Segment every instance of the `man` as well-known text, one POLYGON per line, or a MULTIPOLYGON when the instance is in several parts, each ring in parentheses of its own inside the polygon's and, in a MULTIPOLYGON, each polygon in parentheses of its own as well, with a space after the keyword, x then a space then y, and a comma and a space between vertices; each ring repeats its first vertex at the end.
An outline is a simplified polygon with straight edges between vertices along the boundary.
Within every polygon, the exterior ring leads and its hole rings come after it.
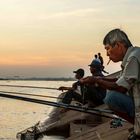
MULTIPOLYGON (((79 70, 75 71, 76 75, 75 75, 78 80, 76 83, 74 83, 72 87, 60 87, 59 90, 68 90, 65 95, 63 99, 62 98, 62 103, 70 104, 70 102, 71 102, 73 98, 77 101, 78 101, 83 104, 89 103, 88 104, 88 106, 93 107, 103 104, 103 100, 106 95, 106 90, 101 87, 98 85, 80 85, 81 89, 82 89, 81 94, 78 94, 76 91, 76 87, 78 86, 80 80, 81 80, 83 76, 79 75, 79 70), (77 86, 73 86, 76 85, 77 85, 77 86)), ((99 76, 103 77, 101 66, 101 63, 99 61, 95 60, 93 60, 89 66, 90 66, 90 71, 93 77, 99 76)))
MULTIPOLYGON (((85 85, 84 88, 84 97, 85 103, 87 102, 89 107, 93 107, 103 104, 103 100, 106 95, 106 90, 98 85, 96 84, 92 84, 94 85, 85 85)), ((102 74, 101 63, 99 61, 95 60, 93 60, 89 66, 90 67, 90 71, 92 75, 92 77, 99 77, 97 76, 103 77, 104 75, 102 74)))
POLYGON ((76 99, 75 100, 80 102, 81 104, 83 102, 82 95, 82 86, 78 84, 78 81, 82 78, 84 77, 84 70, 80 68, 81 69, 77 69, 79 70, 72 72, 75 73, 75 77, 77 80, 77 82, 73 83, 72 87, 66 87, 62 86, 57 89, 59 90, 63 90, 61 91, 65 90, 69 90, 66 92, 65 93, 65 94, 61 102, 63 103, 70 104, 72 100, 72 99, 76 99))
POLYGON ((102 72, 107 73, 105 74, 110 74, 108 72, 104 70, 104 66, 103 63, 104 63, 102 55, 101 57, 101 52, 100 54, 99 52, 97 56, 101 63, 102 68, 102 72))
POLYGON ((99 59, 97 54, 94 55, 95 59, 95 60, 99 61, 101 63, 100 59, 99 59))
MULTIPOLYGON (((122 70, 120 78, 116 79, 98 78, 89 77, 82 80, 80 81, 83 83, 95 83, 99 84, 105 88, 109 90, 104 100, 105 103, 109 105, 111 109, 112 109, 119 115, 125 119, 132 123, 134 123, 134 118, 135 116, 135 122, 134 126, 136 135, 140 135, 140 116, 140 111, 139 113, 140 107, 140 48, 136 47, 133 47, 126 33, 119 29, 115 29, 111 31, 104 37, 103 43, 107 52, 107 57, 108 55, 109 59, 116 63, 117 62, 122 61, 122 62, 121 66, 122 70), (134 108, 135 108, 135 112, 136 114, 134 116, 134 108), (134 101, 133 103, 133 99, 134 97, 134 101), (135 103, 135 107, 134 106, 135 103)), ((135 138, 137 137, 132 137, 133 140, 137 139, 135 138)))
MULTIPOLYGON (((54 108, 48 116, 47 118, 41 121, 40 121, 35 125, 34 126, 27 129, 23 131, 18 133, 17 136, 18 137, 23 140, 26 140, 28 137, 28 140, 38 139, 38 134, 45 131, 49 124, 50 125, 54 123, 54 122, 59 120, 61 116, 61 113, 63 113, 67 111, 69 109, 61 108, 54 108)), ((58 103, 63 103, 70 104, 73 98, 77 101, 81 102, 82 103, 81 86, 78 84, 77 84, 80 79, 83 78, 84 74, 84 70, 80 68, 81 69, 79 69, 75 71, 74 70, 75 76, 75 77, 78 81, 74 83, 73 83, 72 87, 59 87, 58 90, 68 90, 64 95, 62 94, 58 97, 62 98, 62 100, 58 100, 58 103)))
POLYGON ((100 60, 102 67, 104 62, 103 60, 103 56, 102 58, 101 53, 98 53, 98 59, 100 60))

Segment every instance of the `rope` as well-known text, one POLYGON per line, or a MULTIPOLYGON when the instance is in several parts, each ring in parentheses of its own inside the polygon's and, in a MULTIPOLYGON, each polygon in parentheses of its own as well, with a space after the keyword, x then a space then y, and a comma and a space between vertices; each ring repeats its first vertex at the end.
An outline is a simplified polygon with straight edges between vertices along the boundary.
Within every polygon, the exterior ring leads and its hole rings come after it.
POLYGON ((6 87, 4 86, 9 87, 15 87, 28 88, 32 88, 45 89, 58 90, 58 88, 46 87, 41 87, 31 86, 27 86, 15 85, 0 85, 1 86, 2 86, 6 87))
POLYGON ((4 93, 17 94, 15 95, 19 94, 17 95, 23 95, 34 96, 39 97, 52 98, 59 99, 63 99, 63 98, 51 96, 42 95, 34 94, 30 94, 26 93, 16 92, 4 91, 0 91, 0 92, 4 93))

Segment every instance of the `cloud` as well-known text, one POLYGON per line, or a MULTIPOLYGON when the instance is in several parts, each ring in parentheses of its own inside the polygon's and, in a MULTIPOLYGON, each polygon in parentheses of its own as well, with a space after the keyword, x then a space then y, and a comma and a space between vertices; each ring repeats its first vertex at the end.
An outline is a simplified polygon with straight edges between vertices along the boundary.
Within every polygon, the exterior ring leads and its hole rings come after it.
POLYGON ((66 12, 61 12, 50 15, 46 16, 48 15, 44 15, 40 16, 40 19, 47 19, 60 18, 64 18, 70 16, 85 16, 86 15, 94 12, 94 13, 99 11, 99 9, 87 8, 89 9, 80 9, 66 12))
POLYGON ((38 12, 40 13, 36 14, 32 13, 25 13, 27 12, 23 13, 22 12, 20 13, 14 13, 16 14, 12 13, 10 14, 8 13, 0 14, 1 18, 0 21, 5 23, 7 21, 9 23, 14 23, 16 22, 24 24, 26 22, 30 23, 29 22, 33 23, 31 22, 46 20, 53 19, 55 19, 53 20, 62 18, 77 17, 83 17, 94 13, 95 14, 100 11, 102 10, 98 9, 92 8, 87 8, 85 9, 81 9, 69 11, 58 12, 51 14, 52 13, 48 14, 47 12, 43 13, 38 12), (12 20, 13 19, 15 20, 12 20))

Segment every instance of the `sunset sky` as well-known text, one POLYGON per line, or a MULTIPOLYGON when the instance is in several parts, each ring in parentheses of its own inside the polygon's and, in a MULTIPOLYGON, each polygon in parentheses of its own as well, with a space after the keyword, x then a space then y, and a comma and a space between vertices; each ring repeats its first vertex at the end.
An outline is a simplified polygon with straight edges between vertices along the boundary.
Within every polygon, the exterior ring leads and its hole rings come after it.
POLYGON ((102 41, 107 32, 115 28, 120 28, 126 32, 131 40, 133 45, 140 46, 140 0, 119 0, 115 1, 111 0, 0 0, 0 77, 11 77, 15 76, 28 77, 73 77, 73 70, 80 68, 84 68, 86 71, 86 75, 90 75, 88 65, 92 60, 94 58, 94 54, 100 52, 104 58, 106 69, 108 71, 111 73, 116 71, 120 69, 120 64, 114 64, 112 61, 107 67, 106 64, 108 60, 106 54, 102 41))

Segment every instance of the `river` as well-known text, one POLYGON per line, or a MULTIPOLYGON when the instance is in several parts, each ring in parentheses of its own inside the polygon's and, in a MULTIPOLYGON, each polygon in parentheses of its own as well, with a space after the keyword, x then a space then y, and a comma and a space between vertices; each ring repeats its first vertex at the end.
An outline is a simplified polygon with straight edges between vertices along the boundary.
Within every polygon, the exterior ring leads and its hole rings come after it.
MULTIPOLYGON (((17 132, 19 132, 37 123, 38 121, 43 119, 46 118, 53 108, 53 107, 45 105, 38 104, 36 103, 32 103, 24 101, 17 100, 0 97, 0 140, 16 140, 16 136, 17 132)), ((57 88, 60 86, 72 86, 70 85, 74 82, 72 81, 37 81, 11 80, 1 80, 0 83, 0 85, 17 85, 28 86, 47 87, 57 88)), ((28 88, 14 87, 10 87, 0 86, 0 91, 20 92, 22 93, 35 94, 51 96, 53 96, 57 97, 61 92, 57 90, 44 89, 34 88, 28 88)), ((47 136, 43 139, 50 140, 57 140, 64 139, 61 137, 51 136, 47 136)), ((44 100, 55 101, 56 101, 56 99, 48 98, 43 98, 44 100)), ((33 97, 38 99, 40 97, 33 97)))

